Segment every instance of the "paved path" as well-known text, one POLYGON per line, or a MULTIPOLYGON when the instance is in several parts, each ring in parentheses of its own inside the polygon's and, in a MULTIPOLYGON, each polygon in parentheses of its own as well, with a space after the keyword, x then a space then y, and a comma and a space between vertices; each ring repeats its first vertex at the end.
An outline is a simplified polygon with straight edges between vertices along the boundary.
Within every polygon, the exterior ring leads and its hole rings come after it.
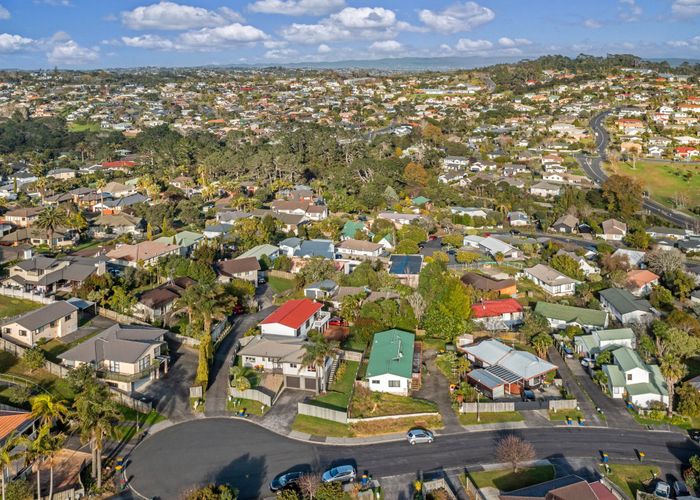
POLYGON ((587 422, 591 422, 595 425, 605 425, 605 423, 600 417, 591 400, 581 386, 577 383, 577 379, 559 352, 554 347, 550 347, 548 354, 549 360, 558 367, 559 374, 563 381, 565 388, 577 399, 579 407, 587 422))
MULTIPOLYGON (((267 484, 277 473, 297 467, 306 466, 319 471, 333 463, 354 463, 359 470, 367 470, 376 477, 381 477, 459 467, 468 467, 498 462, 494 455, 495 442, 503 436, 503 431, 463 433, 436 440, 434 444, 411 446, 404 440, 361 446, 335 446, 296 441, 271 432, 249 421, 230 418, 210 418, 191 421, 171 426, 149 437, 133 450, 126 471, 134 489, 145 497, 178 498, 184 490, 194 485, 212 482, 229 482, 241 490, 240 499, 256 498, 267 491, 267 484)), ((635 449, 645 450, 647 456, 646 463, 657 464, 665 470, 676 470, 700 449, 686 436, 670 432, 624 431, 618 429, 553 427, 555 428, 508 430, 534 444, 537 459, 581 460, 596 460, 604 450, 612 463, 637 463, 635 449)))
POLYGON ((435 402, 438 406, 438 410, 441 414, 444 427, 439 433, 451 433, 458 432, 463 430, 458 418, 452 406, 449 390, 449 383, 436 366, 436 353, 433 351, 426 351, 424 359, 428 368, 423 377, 421 389, 414 396, 435 402))
POLYGON ((288 435, 292 430, 292 424, 298 412, 298 403, 303 401, 312 394, 304 391, 290 390, 284 390, 270 410, 262 417, 253 418, 263 426, 270 430, 281 434, 288 435))
POLYGON ((230 369, 235 345, 238 338, 277 308, 272 306, 255 313, 238 316, 234 319, 233 331, 224 339, 215 354, 210 373, 210 384, 205 395, 205 413, 206 417, 215 416, 226 416, 230 413, 226 409, 226 404, 229 396, 230 378, 230 369))

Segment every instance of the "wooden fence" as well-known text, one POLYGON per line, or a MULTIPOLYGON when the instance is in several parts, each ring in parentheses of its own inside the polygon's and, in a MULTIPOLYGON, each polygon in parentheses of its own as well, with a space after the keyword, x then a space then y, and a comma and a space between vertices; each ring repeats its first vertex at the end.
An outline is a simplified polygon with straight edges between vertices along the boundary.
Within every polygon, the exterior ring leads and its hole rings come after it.
POLYGON ((515 404, 512 402, 481 402, 479 403, 462 403, 460 409, 460 413, 475 413, 479 412, 484 413, 510 412, 515 410, 515 404))
MULTIPOLYGON (((424 498, 428 498, 431 493, 441 490, 445 492, 445 494, 449 499, 453 500, 457 500, 457 498, 450 486, 444 478, 432 479, 434 480, 425 481, 422 485, 422 491, 424 498)), ((440 498, 445 498, 441 496, 440 498)))
POLYGON ((151 326, 150 324, 134 317, 129 315, 121 314, 103 307, 98 307, 98 314, 106 318, 111 319, 119 323, 128 324, 137 324, 145 326, 151 326))
POLYGON ((237 398, 246 399, 254 401, 259 402, 269 407, 273 404, 276 395, 270 395, 258 389, 248 389, 244 391, 240 391, 233 387, 230 387, 230 394, 233 398, 237 398))
POLYGON ((268 276, 275 277, 288 280, 295 280, 296 276, 295 274, 288 272, 277 270, 268 270, 267 272, 268 276))
POLYGON ((464 485, 465 490, 470 499, 481 500, 486 500, 486 498, 478 488, 471 478, 467 471, 464 476, 465 480, 464 485))
MULTIPOLYGON (((16 357, 21 358, 28 348, 11 342, 5 339, 0 339, 0 349, 13 355, 16 357)), ((43 368, 50 373, 61 378, 65 378, 70 370, 65 367, 47 360, 46 359, 43 368)))
POLYGON ((139 400, 113 387, 109 387, 111 392, 114 400, 123 405, 142 413, 148 414, 152 410, 152 406, 148 403, 144 401, 139 400))

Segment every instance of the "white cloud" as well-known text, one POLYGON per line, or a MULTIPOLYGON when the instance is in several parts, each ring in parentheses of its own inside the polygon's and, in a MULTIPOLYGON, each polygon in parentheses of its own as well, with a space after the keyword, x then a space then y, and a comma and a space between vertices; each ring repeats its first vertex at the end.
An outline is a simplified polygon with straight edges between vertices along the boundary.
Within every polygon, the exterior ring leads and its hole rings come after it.
POLYGON ((395 38, 400 31, 419 30, 405 22, 397 20, 396 15, 392 10, 379 7, 365 7, 357 8, 349 7, 320 21, 316 24, 303 24, 295 23, 285 27, 281 31, 282 36, 287 40, 303 44, 316 44, 342 40, 353 40, 366 39, 370 40, 395 38))
POLYGON ((33 48, 37 42, 33 39, 14 34, 2 33, 0 36, 0 53, 12 53, 33 48))
POLYGON ((676 48, 689 48, 695 50, 700 50, 700 36, 696 36, 688 40, 683 40, 669 41, 665 43, 670 46, 676 48))
POLYGON ((327 45, 325 44, 320 44, 317 49, 318 53, 323 54, 331 52, 332 49, 327 45))
POLYGON ((56 65, 79 66, 91 62, 97 61, 99 54, 99 48, 91 48, 83 47, 73 40, 64 40, 56 44, 47 54, 48 62, 56 65))
POLYGON ((10 19, 11 15, 10 13, 4 6, 0 5, 0 20, 5 20, 10 19))
POLYGON ((620 19, 626 22, 638 21, 642 14, 643 10, 636 2, 636 0, 619 0, 619 4, 618 11, 620 19))
POLYGON ((597 29, 602 27, 602 23, 599 21, 595 19, 586 19, 583 23, 584 27, 591 29, 597 29))
POLYGON ((401 43, 395 40, 386 40, 384 41, 377 41, 372 44, 369 48, 372 50, 384 52, 396 52, 402 49, 403 47, 401 43))
POLYGON ((172 50, 176 48, 176 44, 171 40, 154 35, 149 34, 145 35, 132 37, 122 37, 121 40, 126 46, 138 48, 164 50, 172 50))
POLYGON ((231 45, 246 43, 262 42, 269 39, 269 36, 259 29, 252 26, 235 23, 229 25, 212 28, 204 28, 200 30, 183 33, 179 38, 179 43, 190 49, 209 50, 231 45))
POLYGON ((53 6, 70 7, 74 6, 70 0, 34 0, 35 5, 36 4, 41 4, 53 6))
POLYGON ((674 15, 679 16, 687 16, 691 17, 700 15, 700 0, 675 0, 672 6, 672 11, 674 15))
POLYGON ((288 43, 288 42, 280 40, 268 40, 264 42, 263 41, 263 46, 267 49, 278 49, 287 47, 288 43))
POLYGON ((455 49, 461 52, 477 53, 481 53, 490 49, 493 47, 493 43, 487 40, 479 39, 481 40, 476 40, 464 38, 458 40, 455 49))
POLYGON ((299 53, 293 49, 276 49, 274 50, 270 50, 265 53, 264 56, 266 59, 279 60, 284 59, 286 60, 293 56, 297 55, 299 53))
POLYGON ((499 45, 503 47, 507 47, 508 48, 521 46, 526 45, 530 45, 533 43, 529 39, 523 38, 517 38, 513 39, 508 37, 501 37, 498 41, 499 45))
POLYGON ((199 7, 178 4, 168 1, 161 1, 160 3, 138 7, 130 11, 121 12, 122 22, 129 28, 137 30, 149 29, 168 30, 180 30, 224 26, 233 21, 242 21, 242 17, 231 9, 224 7, 214 11, 199 7))
POLYGON ((248 6, 248 9, 254 12, 294 16, 313 15, 319 16, 325 15, 338 10, 345 6, 345 0, 258 0, 248 6))
POLYGON ((494 11, 486 7, 480 5, 472 1, 453 5, 440 12, 424 9, 419 12, 419 17, 422 22, 435 31, 446 34, 469 31, 474 28, 491 21, 496 17, 494 11))

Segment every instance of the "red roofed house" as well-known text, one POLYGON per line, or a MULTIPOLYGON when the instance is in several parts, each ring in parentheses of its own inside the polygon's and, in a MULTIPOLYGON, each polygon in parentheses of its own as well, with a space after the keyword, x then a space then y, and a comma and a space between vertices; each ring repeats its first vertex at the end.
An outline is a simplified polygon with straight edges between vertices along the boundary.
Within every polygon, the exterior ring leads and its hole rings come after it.
POLYGON ((523 322, 524 314, 523 307, 517 300, 510 298, 497 300, 484 300, 471 306, 472 310, 472 318, 475 322, 483 324, 489 330, 508 330, 523 322))
POLYGON ((627 280, 626 287, 634 296, 645 296, 651 293, 653 287, 659 283, 660 276, 646 269, 641 270, 637 269, 632 269, 627 274, 627 280))
POLYGON ((114 161, 103 162, 102 165, 103 168, 111 170, 117 170, 127 172, 132 168, 136 166, 136 162, 127 160, 120 160, 114 161))
POLYGON ((262 335, 276 335, 305 338, 312 329, 322 332, 326 330, 330 317, 330 313, 321 310, 323 305, 309 299, 299 299, 288 301, 258 324, 260 325, 262 335))
POLYGON ((693 157, 698 156, 699 152, 695 147, 689 146, 679 146, 674 149, 675 155, 677 158, 681 158, 685 159, 693 157))

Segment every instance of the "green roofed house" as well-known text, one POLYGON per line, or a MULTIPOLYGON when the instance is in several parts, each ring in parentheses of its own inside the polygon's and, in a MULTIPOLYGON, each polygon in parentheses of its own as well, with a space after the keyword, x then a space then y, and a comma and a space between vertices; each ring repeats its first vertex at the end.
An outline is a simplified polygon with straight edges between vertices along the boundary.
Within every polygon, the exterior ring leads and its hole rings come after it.
POLYGON ((602 351, 616 347, 628 347, 634 349, 636 344, 635 332, 629 328, 620 328, 622 329, 601 330, 595 331, 589 335, 578 336, 574 337, 574 341, 576 352, 586 357, 595 357, 602 351))
POLYGON ((263 257, 263 256, 267 256, 271 261, 276 259, 279 255, 280 251, 279 247, 271 244, 261 244, 250 249, 245 252, 239 256, 239 258, 254 257, 260 261, 263 257))
POLYGON ((428 209, 430 209, 431 200, 429 198, 422 196, 417 196, 411 200, 413 206, 420 207, 424 207, 428 209))
POLYGON ((396 329, 392 329, 376 333, 373 338, 371 350, 366 376, 369 382, 369 389, 373 391, 390 393, 402 395, 409 395, 414 377, 420 379, 420 354, 415 351, 415 336, 411 333, 396 329))
POLYGON ((603 370, 607 376, 609 393, 615 399, 625 399, 639 408, 648 408, 652 402, 657 401, 667 405, 669 401, 667 385, 657 365, 647 365, 634 350, 628 347, 618 347, 612 351, 614 364, 603 366, 603 370))
POLYGON ((341 231, 341 240, 352 239, 356 239, 358 231, 362 233, 368 233, 364 223, 360 221, 347 221, 343 227, 341 231))
POLYGON ((182 231, 171 236, 164 236, 156 239, 155 241, 159 243, 179 245, 181 255, 186 256, 190 254, 200 243, 204 238, 203 234, 190 231, 182 231))
POLYGON ((582 308, 566 305, 543 302, 538 302, 535 308, 535 312, 545 317, 548 321, 551 327, 557 329, 564 329, 569 326, 579 326, 587 331, 601 330, 607 327, 608 323, 608 315, 605 311, 582 308))

